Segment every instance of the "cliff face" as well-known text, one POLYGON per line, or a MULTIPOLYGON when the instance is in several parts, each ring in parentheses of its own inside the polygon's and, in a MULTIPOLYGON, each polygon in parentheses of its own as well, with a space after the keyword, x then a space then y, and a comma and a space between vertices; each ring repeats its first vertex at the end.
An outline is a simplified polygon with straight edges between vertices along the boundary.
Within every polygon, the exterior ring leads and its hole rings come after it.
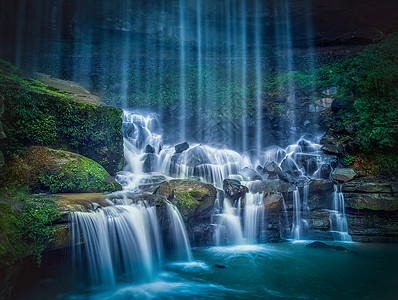
POLYGON ((6 157, 20 151, 29 146, 47 146, 52 148, 61 149, 77 153, 92 159, 97 162, 113 175, 120 170, 123 164, 123 140, 121 130, 122 122, 121 118, 122 111, 116 107, 102 106, 81 102, 84 98, 74 93, 57 89, 25 76, 20 70, 4 62, 0 62, 0 101, 3 107, 2 111, 1 122, 3 128, 2 133, 3 138, 0 143, 0 149, 6 157))

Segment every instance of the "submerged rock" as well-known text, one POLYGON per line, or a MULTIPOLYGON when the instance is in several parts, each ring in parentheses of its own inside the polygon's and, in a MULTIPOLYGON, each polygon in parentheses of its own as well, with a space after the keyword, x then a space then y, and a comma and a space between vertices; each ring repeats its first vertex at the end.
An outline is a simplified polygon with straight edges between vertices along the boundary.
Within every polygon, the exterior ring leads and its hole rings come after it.
POLYGON ((224 265, 218 264, 213 265, 217 268, 226 268, 226 266, 224 265))
POLYGON ((322 242, 317 241, 307 245, 305 246, 309 248, 321 249, 325 249, 333 251, 346 252, 350 252, 352 253, 354 251, 349 250, 346 248, 342 246, 332 246, 322 242))
POLYGON ((223 189, 224 191, 228 196, 230 198, 233 200, 236 200, 243 196, 250 191, 249 190, 246 186, 241 185, 240 181, 233 179, 224 179, 223 184, 223 189))

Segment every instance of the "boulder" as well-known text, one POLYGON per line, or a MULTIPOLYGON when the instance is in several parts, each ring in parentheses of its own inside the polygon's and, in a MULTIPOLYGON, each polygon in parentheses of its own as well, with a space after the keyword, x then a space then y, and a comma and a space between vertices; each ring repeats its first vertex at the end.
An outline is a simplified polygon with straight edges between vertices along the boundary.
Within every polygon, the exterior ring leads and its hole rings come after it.
POLYGON ((181 153, 186 150, 189 149, 189 144, 186 142, 185 142, 175 145, 175 153, 181 153))
POLYGON ((249 181, 258 180, 262 180, 262 177, 254 170, 247 167, 244 167, 239 173, 240 175, 244 177, 245 180, 249 181))
POLYGON ((332 102, 331 107, 332 112, 336 113, 337 112, 342 109, 345 105, 345 100, 341 98, 337 98, 332 102))
POLYGON ((155 147, 151 145, 147 144, 145 148, 145 153, 155 153, 155 147))
POLYGON ((332 171, 331 166, 328 164, 323 164, 320 169, 320 177, 323 179, 329 179, 331 171, 332 171))
POLYGON ((223 184, 223 189, 224 191, 228 196, 230 198, 233 200, 237 200, 241 197, 245 196, 245 194, 249 192, 249 189, 245 186, 241 185, 240 181, 233 179, 224 179, 223 184))
POLYGON ((45 147, 34 146, 28 148, 18 157, 14 157, 8 161, 4 171, 7 180, 16 182, 24 186, 28 186, 34 192, 67 193, 85 193, 108 192, 122 189, 121 187, 109 174, 103 167, 96 162, 90 159, 78 154, 66 151, 52 149, 45 147))
POLYGON ((263 199, 264 205, 267 211, 279 211, 283 209, 283 204, 284 198, 282 194, 278 192, 266 192, 265 194, 264 192, 263 199))
POLYGON ((185 221, 193 221, 189 218, 195 219, 196 218, 203 217, 210 212, 214 205, 215 200, 217 196, 217 191, 213 185, 194 180, 179 180, 164 181, 156 190, 154 194, 166 197, 177 206, 182 216, 185 221))
POLYGON ((180 158, 178 162, 187 166, 195 168, 196 167, 203 164, 208 164, 210 163, 210 159, 207 153, 204 148, 203 149, 200 145, 189 149, 183 153, 182 153, 180 158))
POLYGON ((336 168, 331 174, 332 178, 340 182, 346 182, 350 181, 354 179, 356 175, 356 173, 353 169, 349 168, 336 168))
POLYGON ((307 244, 306 247, 311 248, 318 249, 322 249, 334 251, 345 252, 353 252, 342 246, 332 246, 322 242, 317 241, 310 244, 307 244))
POLYGON ((281 192, 279 193, 291 192, 295 190, 296 189, 295 185, 286 181, 280 180, 267 180, 263 182, 259 181, 254 181, 250 186, 250 192, 253 193, 274 192, 281 192))
POLYGON ((268 174, 268 178, 266 179, 272 180, 280 178, 279 179, 287 180, 287 178, 280 167, 279 167, 277 163, 273 162, 266 162, 263 168, 263 172, 264 174, 268 174))
POLYGON ((145 173, 149 173, 154 171, 155 167, 156 159, 156 155, 153 153, 148 153, 144 155, 143 160, 144 161, 143 166, 143 170, 145 173))
POLYGON ((322 94, 327 95, 333 95, 337 94, 338 90, 336 86, 332 86, 334 87, 331 87, 323 91, 322 94))
POLYGON ((336 154, 342 154, 342 153, 344 149, 343 145, 340 142, 338 137, 333 135, 325 135, 320 141, 321 146, 322 144, 321 150, 322 150, 329 153, 336 154))

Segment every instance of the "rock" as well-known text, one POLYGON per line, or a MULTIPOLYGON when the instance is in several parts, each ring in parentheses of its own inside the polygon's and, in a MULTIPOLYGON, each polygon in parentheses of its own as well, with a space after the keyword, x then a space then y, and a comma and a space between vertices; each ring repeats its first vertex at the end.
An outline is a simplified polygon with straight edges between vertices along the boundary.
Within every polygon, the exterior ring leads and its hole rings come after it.
POLYGON ((320 177, 323 179, 329 179, 331 171, 332 171, 331 166, 328 164, 323 164, 320 169, 320 177))
POLYGON ((333 98, 323 98, 318 100, 317 99, 314 103, 314 107, 313 110, 315 111, 309 111, 311 112, 315 112, 319 113, 324 111, 330 108, 332 104, 333 100, 333 98))
POLYGON ((217 268, 226 268, 226 266, 225 265, 215 264, 214 266, 217 268))
POLYGON ((342 154, 344 147, 339 143, 335 143, 337 144, 326 144, 322 145, 321 150, 322 150, 329 153, 338 154, 342 154))
POLYGON ((143 159, 144 161, 143 166, 143 170, 145 173, 149 173, 154 171, 155 167, 156 159, 156 155, 153 153, 148 153, 144 155, 143 159))
POLYGON ((353 180, 355 181, 348 182, 344 184, 343 183, 342 190, 343 192, 347 192, 366 193, 391 193, 392 189, 392 185, 388 182, 362 182, 358 180, 353 180))
POLYGON ((203 164, 208 164, 210 163, 210 159, 205 150, 199 145, 199 146, 194 147, 187 150, 183 153, 182 153, 180 158, 178 161, 179 163, 193 168, 203 164))
POLYGON ((295 185, 286 181, 278 180, 266 180, 268 181, 260 182, 262 181, 257 181, 253 182, 250 186, 250 192, 253 193, 274 192, 282 192, 280 193, 290 192, 294 191, 296 189, 295 185))
POLYGON ((347 134, 351 135, 355 134, 356 130, 357 130, 357 126, 356 123, 352 122, 344 125, 344 130, 345 130, 347 134))
POLYGON ((278 211, 282 209, 283 208, 283 204, 284 198, 282 194, 278 192, 265 192, 263 198, 264 205, 267 211, 278 211))
POLYGON ((184 220, 189 221, 192 216, 192 219, 203 217, 209 213, 213 207, 217 195, 217 191, 213 185, 194 180, 176 180, 164 181, 154 193, 165 197, 177 205, 184 220))
MULTIPOLYGON (((301 172, 294 161, 289 157, 288 157, 284 159, 281 164, 281 169, 282 169, 284 173, 291 175, 293 177, 297 177, 303 174, 301 172)), ((283 179, 282 177, 281 179, 283 179)), ((286 175, 285 176, 286 178, 286 175)))
POLYGON ((107 105, 102 99, 95 95, 91 93, 86 89, 82 86, 75 82, 59 79, 46 74, 40 73, 33 73, 33 78, 37 79, 50 87, 67 92, 70 97, 75 101, 98 105, 107 105))
POLYGON ((245 194, 249 192, 249 189, 245 186, 241 185, 241 184, 238 180, 230 179, 224 179, 223 184, 223 189, 226 194, 233 200, 237 200, 241 197, 245 196, 245 194))
POLYGON ((247 167, 246 167, 240 171, 239 174, 243 176, 245 180, 249 181, 258 180, 262 180, 262 177, 254 170, 247 167))
POLYGON ((325 209, 326 210, 319 210, 311 211, 309 216, 311 221, 312 221, 312 229, 317 230, 325 231, 329 231, 331 229, 330 226, 330 211, 325 209))
POLYGON ((333 191, 333 187, 334 185, 331 181, 327 180, 311 180, 310 184, 309 185, 309 190, 310 192, 319 191, 333 191))
POLYGON ((151 145, 147 144, 149 145, 146 145, 145 149, 145 153, 155 153, 155 147, 151 145))
POLYGON ((383 211, 394 212, 398 211, 398 197, 395 197, 389 194, 383 193, 345 193, 345 206, 352 209, 359 210, 383 211))
POLYGON ((360 152, 361 142, 356 140, 352 141, 348 141, 344 147, 344 150, 347 154, 354 155, 358 154, 360 152))
POLYGON ((310 154, 297 154, 296 156, 296 160, 299 165, 308 173, 306 174, 312 174, 318 170, 318 164, 319 156, 314 155, 310 154))
POLYGON ((273 162, 268 162, 264 165, 263 170, 264 174, 268 174, 269 175, 268 178, 270 180, 278 179, 279 176, 279 179, 287 180, 287 178, 280 167, 279 167, 277 163, 273 162))
POLYGON ((10 159, 5 167, 5 177, 7 180, 14 181, 29 187, 33 192, 40 193, 82 193, 109 192, 117 190, 122 190, 120 184, 116 182, 102 166, 96 162, 90 159, 78 154, 66 151, 52 149, 45 147, 34 146, 28 148, 17 158, 10 159), (28 173, 25 171, 29 169, 28 173))
POLYGON ((346 182, 351 180, 355 178, 356 174, 356 173, 353 169, 349 168, 336 168, 331 174, 332 178, 340 182, 346 182))
POLYGON ((336 113, 337 112, 342 109, 345 105, 345 100, 341 98, 336 98, 332 103, 331 108, 332 112, 336 113))
POLYGON ((175 152, 177 153, 181 153, 186 150, 189 149, 189 144, 186 142, 182 142, 184 143, 177 144, 175 147, 175 152))
POLYGON ((305 246, 309 248, 320 249, 325 249, 333 251, 346 252, 353 252, 342 246, 332 246, 322 242, 317 241, 310 244, 308 244, 305 246))
POLYGON ((337 87, 333 86, 334 87, 331 87, 323 91, 322 94, 327 95, 333 95, 337 94, 338 90, 337 91, 337 87))

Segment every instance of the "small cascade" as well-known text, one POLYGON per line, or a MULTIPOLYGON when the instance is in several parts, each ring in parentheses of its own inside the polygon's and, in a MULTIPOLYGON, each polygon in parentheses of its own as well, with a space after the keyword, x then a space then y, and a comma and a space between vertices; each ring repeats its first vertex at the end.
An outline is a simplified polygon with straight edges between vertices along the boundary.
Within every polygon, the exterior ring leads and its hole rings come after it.
POLYGON ((291 237, 295 240, 300 240, 302 236, 302 222, 301 207, 300 194, 298 189, 297 189, 293 191, 293 220, 291 233, 291 237))
POLYGON ((333 201, 333 211, 331 212, 330 219, 332 227, 332 231, 334 234, 335 240, 346 241, 352 241, 351 237, 348 232, 348 226, 345 211, 344 195, 341 191, 341 186, 334 184, 333 201))
MULTIPOLYGON (((225 198, 223 201, 223 206, 222 213, 216 215, 217 223, 218 225, 216 229, 215 236, 215 241, 216 245, 232 245, 243 244, 243 233, 241 224, 240 213, 240 209, 232 206, 230 200, 225 198)), ((240 203, 238 200, 238 208, 240 203)))
POLYGON ((293 191, 293 220, 291 234, 291 238, 295 240, 299 240, 303 239, 303 236, 308 232, 309 228, 309 224, 308 220, 309 214, 308 200, 309 190, 309 185, 305 184, 303 188, 303 195, 301 196, 298 188, 293 191))
POLYGON ((171 233, 170 236, 172 241, 173 249, 174 259, 178 261, 186 261, 190 262, 193 261, 193 257, 187 232, 184 223, 180 214, 178 210, 175 205, 171 204, 170 202, 166 202, 167 208, 168 213, 170 221, 170 229, 171 233))
POLYGON ((264 229, 264 213, 265 211, 263 199, 263 194, 256 194, 248 193, 246 195, 244 217, 244 235, 245 239, 248 244, 255 244, 264 229))
POLYGON ((72 214, 72 241, 74 246, 73 251, 73 260, 81 265, 85 258, 90 278, 93 284, 109 287, 115 285, 119 273, 129 280, 138 281, 150 280, 159 269, 163 259, 163 249, 159 226, 156 216, 156 211, 154 207, 147 208, 142 205, 118 205, 104 208, 92 213, 86 213, 76 212, 72 214), (81 240, 85 243, 80 246, 81 240))

